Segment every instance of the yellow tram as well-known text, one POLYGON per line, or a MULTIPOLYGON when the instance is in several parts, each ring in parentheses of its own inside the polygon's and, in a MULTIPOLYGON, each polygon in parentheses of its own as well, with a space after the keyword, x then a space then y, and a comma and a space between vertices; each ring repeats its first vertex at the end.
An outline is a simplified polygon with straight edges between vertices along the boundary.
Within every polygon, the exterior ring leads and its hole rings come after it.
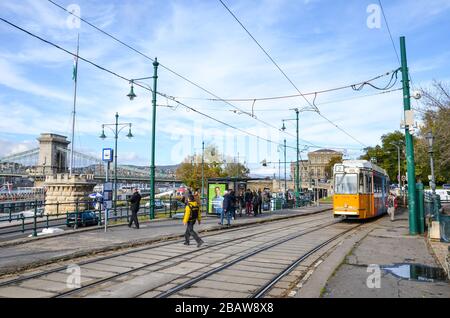
POLYGON ((335 217, 345 216, 350 219, 365 219, 372 218, 387 212, 386 204, 389 193, 389 178, 385 170, 368 161, 358 160, 349 160, 334 166, 333 173, 333 185, 334 189, 333 206, 333 213, 335 217))

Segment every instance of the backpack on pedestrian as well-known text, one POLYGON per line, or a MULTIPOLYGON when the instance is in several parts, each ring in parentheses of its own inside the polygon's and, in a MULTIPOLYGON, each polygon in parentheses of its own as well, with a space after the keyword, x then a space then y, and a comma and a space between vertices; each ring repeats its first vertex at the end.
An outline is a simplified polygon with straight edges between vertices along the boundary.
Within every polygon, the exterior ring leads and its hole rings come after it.
POLYGON ((190 204, 189 205, 190 210, 189 221, 192 221, 197 220, 199 213, 199 206, 190 204))

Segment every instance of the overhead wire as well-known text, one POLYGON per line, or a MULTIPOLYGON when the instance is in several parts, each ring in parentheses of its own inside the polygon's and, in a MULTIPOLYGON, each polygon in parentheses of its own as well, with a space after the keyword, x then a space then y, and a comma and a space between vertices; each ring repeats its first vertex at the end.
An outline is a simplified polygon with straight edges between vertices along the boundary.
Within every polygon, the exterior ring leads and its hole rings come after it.
POLYGON ((386 24, 387 28, 391 41, 392 45, 398 61, 399 65, 401 65, 401 61, 392 35, 387 18, 381 0, 378 0, 382 13, 384 19, 386 24))
POLYGON ((291 84, 297 91, 300 95, 317 113, 320 116, 325 119, 338 129, 344 133, 352 139, 365 147, 368 147, 364 143, 360 141, 342 128, 323 115, 317 107, 313 104, 302 94, 298 88, 275 61, 261 45, 236 16, 228 7, 222 0, 218 0, 233 17, 238 23, 246 32, 260 48, 276 67, 291 84))
MULTIPOLYGON (((233 104, 223 99, 209 90, 194 82, 186 77, 175 71, 166 66, 159 61, 159 66, 178 77, 219 100, 220 100, 239 111, 243 114, 245 114, 259 122, 274 129, 278 129, 277 127, 265 121, 260 119, 255 116, 251 116, 249 113, 233 104)), ((70 11, 65 8, 59 4, 52 0, 46 0, 50 3, 83 22, 105 35, 109 37, 140 55, 149 60, 154 62, 153 58, 135 48, 119 39, 111 34, 103 30, 92 23, 70 11)), ((287 133, 292 136, 294 135, 287 133)))
MULTIPOLYGON (((17 29, 33 37, 58 49, 74 57, 78 57, 78 59, 91 65, 99 69, 123 80, 129 83, 130 79, 95 63, 60 46, 33 33, 5 19, 0 16, 0 20, 17 29)), ((242 132, 246 134, 257 138, 258 139, 278 145, 282 145, 283 144, 262 137, 234 126, 200 111, 177 100, 173 97, 169 95, 159 92, 155 92, 159 95, 173 101, 182 106, 212 120, 234 129, 242 132)), ((151 89, 135 81, 134 85, 138 86, 148 91, 152 91, 151 89)), ((296 147, 287 146, 289 148, 296 149, 296 147)))
MULTIPOLYGON (((298 93, 293 95, 287 95, 267 97, 240 98, 227 98, 222 100, 218 99, 205 98, 195 97, 175 97, 179 99, 194 100, 220 101, 239 102, 249 102, 264 101, 286 99, 301 97, 298 93)), ((353 84, 346 85, 333 88, 320 90, 320 91, 304 93, 303 95, 305 96, 322 94, 340 90, 351 88, 354 90, 361 90, 365 85, 368 85, 372 82, 385 76, 388 76, 399 71, 397 70, 393 70, 370 79, 353 84), (361 89, 355 89, 360 87, 361 89)), ((392 77, 391 80, 387 86, 389 88, 392 83, 392 77)), ((371 86, 375 88, 381 90, 381 89, 374 85, 371 86)))

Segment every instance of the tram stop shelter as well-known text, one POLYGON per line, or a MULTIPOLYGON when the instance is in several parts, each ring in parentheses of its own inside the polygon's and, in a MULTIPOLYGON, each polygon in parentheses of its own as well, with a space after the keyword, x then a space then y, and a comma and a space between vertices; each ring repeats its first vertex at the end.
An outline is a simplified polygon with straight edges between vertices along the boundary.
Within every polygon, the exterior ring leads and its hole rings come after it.
POLYGON ((207 214, 215 214, 219 213, 215 209, 215 207, 219 207, 223 201, 224 192, 230 190, 234 190, 237 194, 241 191, 245 191, 248 189, 256 190, 259 189, 268 191, 272 192, 273 184, 273 180, 269 178, 262 179, 260 178, 248 178, 229 177, 225 178, 212 178, 207 180, 207 214))

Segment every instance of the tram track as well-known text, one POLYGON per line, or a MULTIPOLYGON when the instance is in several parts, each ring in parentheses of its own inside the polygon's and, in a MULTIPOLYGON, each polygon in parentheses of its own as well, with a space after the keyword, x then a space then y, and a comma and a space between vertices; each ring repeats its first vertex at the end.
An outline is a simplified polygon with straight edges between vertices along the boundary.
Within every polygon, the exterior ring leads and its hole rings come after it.
MULTIPOLYGON (((291 241, 341 222, 342 221, 335 221, 308 230, 302 233, 283 238, 278 241, 236 258, 219 267, 197 276, 187 281, 182 284, 168 290, 157 295, 156 298, 166 298, 177 294, 189 288, 195 284, 213 275, 220 273, 226 269, 229 269, 233 266, 256 255, 274 248, 291 241)), ((259 298, 264 296, 270 289, 273 286, 280 280, 294 269, 304 260, 322 248, 349 232, 354 230, 362 224, 360 224, 339 233, 331 238, 317 245, 303 254, 259 289, 248 297, 253 298, 259 298)), ((150 291, 146 291, 136 296, 139 297, 150 291)))
MULTIPOLYGON (((133 268, 130 270, 106 277, 102 279, 95 280, 92 282, 84 285, 79 288, 56 294, 52 297, 65 297, 115 279, 124 276, 137 272, 140 270, 154 266, 193 254, 194 252, 190 251, 185 253, 179 254, 172 257, 168 257, 158 261, 133 268)), ((252 234, 239 237, 231 241, 210 245, 197 250, 195 252, 207 251, 215 247, 219 247, 230 243, 234 243, 240 240, 248 239, 278 231, 281 229, 289 229, 297 227, 302 224, 308 223, 315 220, 319 221, 326 218, 317 218, 317 214, 313 216, 308 216, 301 220, 301 222, 286 226, 285 223, 292 223, 292 220, 284 220, 272 221, 275 223, 282 223, 280 227, 270 229, 252 234)), ((183 240, 176 240, 156 245, 115 254, 93 259, 78 263, 81 268, 85 265, 99 263, 103 261, 110 260, 124 256, 132 256, 139 253, 156 249, 172 245, 178 245, 183 240)), ((10 286, 16 286, 21 283, 32 280, 42 278, 50 274, 65 271, 68 265, 64 265, 48 270, 10 280, 0 282, 0 288, 10 286)), ((210 234, 203 237, 212 237, 238 231, 242 231, 242 228, 237 228, 210 234)), ((260 225, 256 225, 245 228, 248 230, 257 230, 260 225)), ((179 263, 186 260, 183 258, 179 263)))

